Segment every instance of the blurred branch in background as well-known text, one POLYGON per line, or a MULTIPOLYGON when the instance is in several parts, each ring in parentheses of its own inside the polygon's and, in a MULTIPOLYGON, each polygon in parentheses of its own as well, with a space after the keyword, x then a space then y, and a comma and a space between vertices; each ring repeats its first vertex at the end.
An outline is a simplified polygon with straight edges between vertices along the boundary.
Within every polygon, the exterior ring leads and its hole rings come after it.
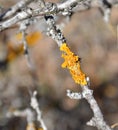
POLYGON ((31 95, 31 100, 30 104, 33 109, 35 110, 36 114, 34 112, 31 108, 27 108, 24 110, 9 110, 11 111, 7 112, 6 117, 8 118, 17 117, 21 117, 26 118, 27 123, 26 130, 35 130, 39 129, 38 130, 40 129, 47 130, 47 129, 43 120, 41 116, 41 110, 39 108, 39 104, 36 98, 37 91, 34 91, 32 97, 31 95), (39 123, 39 124, 37 127, 36 121, 40 122, 39 123), (36 118, 37 116, 37 120, 36 118))
POLYGON ((37 92, 38 91, 34 91, 32 96, 31 99, 31 103, 30 104, 32 108, 36 111, 37 115, 37 122, 38 120, 40 124, 42 129, 45 130, 47 130, 47 128, 42 118, 41 110, 39 108, 39 104, 36 98, 37 92))

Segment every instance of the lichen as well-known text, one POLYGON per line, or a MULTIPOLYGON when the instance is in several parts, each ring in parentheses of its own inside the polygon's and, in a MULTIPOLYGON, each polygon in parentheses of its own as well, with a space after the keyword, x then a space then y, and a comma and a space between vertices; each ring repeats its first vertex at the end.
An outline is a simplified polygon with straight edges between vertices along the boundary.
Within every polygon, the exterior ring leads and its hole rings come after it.
POLYGON ((72 52, 71 51, 67 45, 68 44, 64 43, 60 46, 60 51, 63 51, 62 55, 62 59, 63 57, 65 61, 64 62, 62 65, 62 68, 68 68, 71 74, 73 79, 74 79, 75 83, 82 85, 87 85, 86 77, 84 73, 82 72, 80 64, 80 60, 79 56, 76 55, 72 52))

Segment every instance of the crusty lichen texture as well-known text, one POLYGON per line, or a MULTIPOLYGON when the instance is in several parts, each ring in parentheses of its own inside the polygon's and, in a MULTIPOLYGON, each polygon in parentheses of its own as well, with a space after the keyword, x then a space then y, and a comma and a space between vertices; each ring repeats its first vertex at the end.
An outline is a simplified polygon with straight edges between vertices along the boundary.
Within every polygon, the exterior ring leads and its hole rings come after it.
POLYGON ((73 79, 74 79, 75 83, 82 85, 82 86, 87 85, 86 76, 85 75, 81 70, 80 64, 80 60, 79 56, 76 55, 72 52, 71 51, 67 45, 68 44, 64 43, 60 46, 60 51, 63 51, 62 55, 62 59, 63 57, 65 61, 64 62, 62 65, 62 68, 68 68, 69 69, 73 79))

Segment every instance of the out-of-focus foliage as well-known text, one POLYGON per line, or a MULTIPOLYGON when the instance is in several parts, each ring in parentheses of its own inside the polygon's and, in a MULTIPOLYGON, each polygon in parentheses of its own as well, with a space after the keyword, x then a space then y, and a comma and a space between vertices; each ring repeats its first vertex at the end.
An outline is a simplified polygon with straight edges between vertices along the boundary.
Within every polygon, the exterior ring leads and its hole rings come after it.
MULTIPOLYGON (((9 61, 9 62, 14 59, 20 54, 22 53, 22 55, 24 50, 23 47, 22 38, 22 34, 20 33, 16 35, 16 41, 18 42, 22 42, 19 44, 15 45, 14 43, 10 42, 6 43, 8 44, 8 52, 7 61, 9 61)), ((41 33, 39 32, 32 32, 30 35, 26 36, 26 41, 27 39, 28 45, 29 47, 34 46, 41 37, 41 33)))

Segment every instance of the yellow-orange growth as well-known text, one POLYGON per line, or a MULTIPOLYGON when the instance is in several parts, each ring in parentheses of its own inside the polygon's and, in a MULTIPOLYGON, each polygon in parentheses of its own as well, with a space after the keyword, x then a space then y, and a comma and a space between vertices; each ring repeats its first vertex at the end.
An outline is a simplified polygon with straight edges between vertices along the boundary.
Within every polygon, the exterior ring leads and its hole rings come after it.
POLYGON ((65 60, 63 64, 62 63, 62 68, 68 68, 69 69, 73 79, 74 79, 75 83, 82 85, 87 85, 86 76, 85 75, 81 70, 79 56, 76 55, 72 52, 71 51, 67 45, 65 44, 67 43, 63 43, 60 47, 60 51, 61 51, 65 52, 62 54, 62 56, 64 59, 65 60))
MULTIPOLYGON (((13 46, 13 43, 9 42, 8 45, 8 52, 7 61, 11 61, 15 59, 18 55, 23 53, 24 49, 23 48, 23 44, 19 44, 19 46, 15 47, 17 46, 13 46)), ((33 33, 27 36, 26 37, 27 42, 29 47, 33 46, 34 45, 40 40, 42 36, 40 32, 33 32, 33 33)), ((18 40, 22 40, 22 33, 18 33, 16 36, 17 41, 18 40)))
POLYGON ((36 127, 34 123, 28 123, 27 128, 26 126, 26 130, 36 130, 36 127))

